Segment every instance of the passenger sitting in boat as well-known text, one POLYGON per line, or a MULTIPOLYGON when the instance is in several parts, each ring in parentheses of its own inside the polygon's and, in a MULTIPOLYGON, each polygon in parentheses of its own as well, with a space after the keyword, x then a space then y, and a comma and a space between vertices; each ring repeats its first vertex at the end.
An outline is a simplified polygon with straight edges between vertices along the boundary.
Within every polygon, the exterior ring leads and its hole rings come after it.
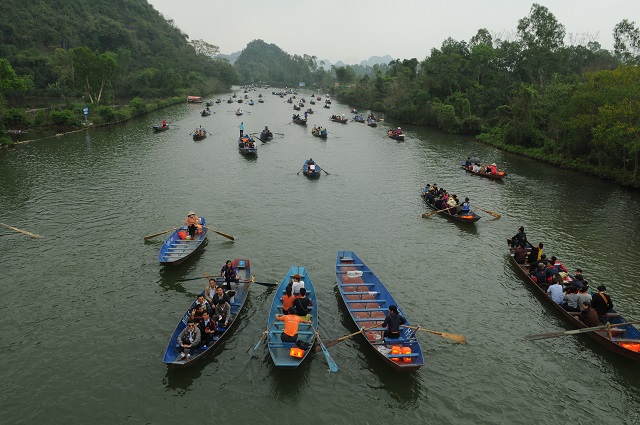
POLYGON ((564 295, 564 302, 562 306, 566 311, 573 312, 580 312, 579 303, 580 297, 576 289, 570 288, 564 295))
POLYGON ((210 303, 206 300, 204 294, 199 294, 196 301, 196 306, 201 305, 203 306, 204 310, 211 314, 213 310, 213 308, 210 303))
POLYGON ((220 276, 225 278, 226 288, 231 290, 231 281, 235 282, 236 284, 239 283, 239 278, 237 274, 237 270, 232 266, 232 262, 228 259, 225 264, 220 271, 220 276))
POLYGON ((487 166, 487 170, 486 172, 490 174, 495 175, 497 174, 497 165, 494 163, 490 164, 492 165, 487 166))
POLYGON ((217 287, 216 292, 213 297, 212 301, 212 305, 215 306, 221 303, 227 302, 231 302, 229 297, 224 291, 222 287, 217 287))
POLYGON ((395 130, 395 135, 397 136, 402 135, 402 131, 401 127, 398 127, 396 131, 395 130))
POLYGON ((427 183, 425 187, 422 190, 422 195, 426 197, 428 193, 432 190, 431 185, 427 183))
POLYGON ((312 323, 308 320, 306 320, 296 314, 296 309, 292 306, 287 312, 288 314, 284 315, 276 314, 276 321, 284 321, 284 328, 281 337, 281 342, 290 342, 297 343, 298 339, 298 335, 299 323, 312 323))
POLYGON ((229 303, 225 301, 226 302, 219 302, 215 307, 213 317, 216 320, 219 327, 222 326, 227 327, 231 312, 231 308, 229 303))
POLYGON ((321 132, 322 137, 323 136, 327 135, 327 129, 325 128, 320 127, 321 129, 320 134, 321 132))
POLYGON ((511 240, 511 246, 514 247, 518 246, 522 243, 524 243, 526 247, 527 239, 526 234, 523 226, 518 227, 518 231, 511 240))
POLYGON ((196 216, 195 212, 189 211, 188 215, 185 221, 190 239, 194 239, 196 234, 202 233, 202 227, 200 218, 196 216))
POLYGON ((579 290, 578 296, 579 294, 579 305, 582 310, 584 308, 583 303, 587 300, 590 304, 592 300, 592 296, 588 291, 588 287, 584 286, 579 290))
POLYGON ((566 267, 560 262, 558 261, 556 256, 553 256, 552 255, 550 264, 552 264, 559 272, 561 271, 565 273, 569 272, 568 271, 566 267))
POLYGON ((406 323, 406 319, 400 315, 399 315, 398 311, 397 306, 393 305, 389 305, 389 314, 385 318, 380 327, 388 327, 384 332, 384 337, 389 338, 399 338, 400 334, 400 326, 406 323))
POLYGON ((293 295, 292 290, 292 285, 288 285, 286 288, 285 293, 282 297, 281 299, 282 303, 282 307, 283 315, 287 313, 289 309, 293 307, 296 297, 293 295))
POLYGON ((203 314, 208 310, 206 310, 204 305, 202 304, 196 304, 192 310, 190 316, 191 319, 196 323, 200 323, 203 319, 203 314))
POLYGON ((181 361, 185 359, 185 355, 184 351, 188 348, 188 353, 186 356, 186 362, 190 361, 191 357, 195 350, 200 344, 201 340, 201 336, 200 329, 192 319, 188 319, 187 323, 187 327, 184 328, 178 336, 177 340, 179 344, 178 351, 181 353, 177 361, 181 361))
POLYGON ((471 214, 469 198, 467 197, 465 197, 465 201, 458 207, 460 208, 459 213, 461 215, 469 215, 471 214))
POLYGON ((559 305, 562 305, 564 301, 563 288, 561 284, 556 280, 547 288, 546 292, 555 303, 559 305))
POLYGON ((588 285, 588 281, 584 279, 584 278, 582 270, 583 269, 577 268, 575 274, 573 278, 573 282, 580 288, 581 287, 587 287, 588 285))
POLYGON ((522 243, 517 246, 515 251, 514 256, 515 261, 519 264, 525 264, 526 262, 527 255, 527 251, 524 243, 522 243))
POLYGON ((201 335, 202 345, 206 348, 211 342, 217 331, 217 326, 215 321, 211 319, 211 315, 206 311, 203 316, 203 320, 199 324, 201 335))
POLYGON ((292 291, 293 295, 297 297, 299 295, 301 287, 302 288, 304 288, 304 282, 299 274, 294 274, 292 277, 292 291))
POLYGON ((468 156, 465 162, 465 165, 467 169, 471 169, 472 164, 470 156, 469 158, 468 156))
POLYGON ((164 120, 163 119, 162 124, 161 126, 163 127, 167 127, 167 122, 168 121, 164 120))
POLYGON ((204 292, 205 298, 209 303, 211 306, 216 305, 213 301, 213 297, 215 296, 217 288, 216 282, 215 278, 210 278, 207 286, 205 287, 204 292))
POLYGON ((316 165, 314 161, 310 158, 308 162, 308 166, 310 171, 315 171, 316 167, 316 165))
POLYGON ((304 318, 306 320, 310 320, 309 306, 312 306, 312 301, 306 297, 306 288, 302 287, 299 292, 299 297, 295 298, 294 305, 297 315, 304 318))
POLYGON ((608 311, 613 308, 613 304, 609 295, 605 293, 607 288, 603 285, 597 286, 598 293, 592 295, 591 307, 596 311, 600 321, 604 322, 608 311))
POLYGON ((476 173, 480 172, 480 168, 481 168, 479 164, 477 163, 475 163, 474 165, 473 163, 472 170, 475 174, 476 173))
POLYGON ((479 167, 477 172, 480 173, 484 173, 486 172, 486 168, 484 165, 479 167))
POLYGON ((591 303, 588 301, 583 301, 582 306, 582 310, 579 316, 583 323, 588 327, 593 327, 600 326, 603 324, 600 320, 596 311, 596 310, 591 307, 591 303))
POLYGON ((545 281, 550 282, 556 277, 554 276, 558 276, 559 271, 558 270, 553 264, 553 262, 549 262, 548 265, 545 270, 545 281))
POLYGON ((545 267, 544 263, 536 263, 538 264, 536 269, 532 272, 532 278, 537 285, 539 286, 546 292, 549 286, 545 279, 546 278, 545 273, 545 267))

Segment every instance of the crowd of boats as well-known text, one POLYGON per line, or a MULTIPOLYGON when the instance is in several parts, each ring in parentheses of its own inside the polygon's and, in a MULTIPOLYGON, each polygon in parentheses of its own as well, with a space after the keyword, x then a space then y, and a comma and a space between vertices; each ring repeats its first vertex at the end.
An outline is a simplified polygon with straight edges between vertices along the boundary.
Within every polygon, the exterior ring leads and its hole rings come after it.
MULTIPOLYGON (((265 331, 252 353, 265 341, 275 367, 294 368, 304 361, 312 350, 322 350, 331 371, 337 371, 337 365, 326 348, 356 335, 362 335, 374 351, 392 368, 400 371, 415 370, 424 364, 424 358, 416 335, 417 331, 425 331, 459 342, 466 341, 463 336, 410 326, 405 314, 383 284, 353 251, 339 251, 336 260, 336 280, 342 301, 358 331, 324 344, 318 332, 318 306, 316 302, 316 293, 307 270, 302 266, 291 267, 278 286, 267 318, 265 331), (297 311, 288 298, 300 298, 300 291, 290 292, 296 283, 303 282, 304 291, 302 297, 309 302, 304 312, 297 311)), ((201 313, 210 309, 198 307, 200 303, 196 298, 182 317, 172 336, 165 353, 164 362, 172 366, 184 366, 201 357, 215 346, 233 326, 243 308, 252 283, 263 284, 251 278, 249 258, 238 258, 231 262, 235 279, 226 279, 229 313, 228 321, 217 321, 212 334, 209 323, 216 319, 201 313), (183 337, 200 334, 189 354, 184 354, 183 337)), ((524 274, 529 285, 547 300, 581 332, 587 333, 598 342, 612 351, 635 360, 640 360, 640 332, 617 312, 612 307, 598 317, 598 321, 586 320, 580 311, 570 311, 557 302, 557 291, 553 300, 544 283, 538 282, 535 274, 538 264, 544 264, 545 270, 554 270, 555 264, 548 265, 545 261, 523 262, 519 259, 515 264, 524 274)), ((439 214, 455 221, 473 224, 482 218, 473 211, 469 197, 460 198, 434 183, 423 187, 420 194, 432 212, 423 214, 423 218, 439 214)), ((209 229, 204 218, 198 218, 197 231, 189 230, 189 226, 177 229, 166 240, 159 253, 159 263, 164 264, 178 264, 192 255, 202 244, 209 229)), ((468 157, 465 161, 460 161, 460 168, 473 175, 500 181, 508 175, 494 163, 484 162, 477 158, 468 157)), ((241 123, 238 146, 242 154, 257 154, 257 148, 254 136, 265 144, 274 137, 268 126, 259 133, 244 134, 241 123)), ((346 124, 350 121, 376 126, 378 120, 371 112, 366 118, 351 108, 354 117, 350 120, 343 114, 330 115, 330 121, 346 124)), ((307 101, 303 98, 296 100, 297 93, 291 89, 272 93, 295 105, 293 110, 301 110, 307 101)), ((329 174, 310 158, 304 162, 301 171, 306 177, 317 178, 323 173, 329 174)), ((564 289, 563 296, 574 293, 570 288, 574 277, 565 272, 560 279, 564 289)), ((302 115, 294 113, 292 123, 306 125, 309 114, 314 112, 309 108, 302 115)), ((400 127, 388 130, 388 138, 403 142, 405 135, 400 127)), ((327 140, 328 129, 313 125, 312 136, 327 140)), ((210 280, 211 292, 226 281, 222 275, 210 280)), ((201 127, 192 132, 194 139, 206 137, 206 131, 201 127)), ((510 241, 511 259, 515 257, 518 246, 510 241)), ((499 213, 475 206, 496 218, 501 218, 499 213)), ((531 335, 531 340, 544 338, 551 334, 531 335)), ((324 107, 330 107, 331 102, 327 94, 324 107)), ((206 287, 200 298, 208 299, 206 287)), ((528 254, 536 247, 524 246, 528 254)), ((218 234, 233 239, 230 235, 213 230, 218 234)), ((322 100, 321 96, 312 95, 312 100, 322 100)), ((243 115, 240 107, 235 115, 243 115)), ((167 125, 164 121, 161 127, 160 132, 167 125)))

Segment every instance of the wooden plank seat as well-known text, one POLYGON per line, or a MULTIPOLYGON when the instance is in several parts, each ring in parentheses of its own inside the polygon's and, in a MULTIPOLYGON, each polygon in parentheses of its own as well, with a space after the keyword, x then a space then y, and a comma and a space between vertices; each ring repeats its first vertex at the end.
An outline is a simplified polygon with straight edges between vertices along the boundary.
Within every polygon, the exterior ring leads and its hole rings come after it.
POLYGON ((370 286, 374 286, 377 284, 371 283, 358 282, 356 283, 340 284, 339 286, 343 287, 358 286, 363 286, 361 285, 370 286))
POLYGON ((356 312, 367 312, 382 311, 386 311, 389 309, 384 307, 383 307, 380 307, 376 308, 371 308, 355 309, 351 309, 351 311, 356 312))
POLYGON ((344 264, 338 264, 335 266, 340 267, 353 267, 354 269, 358 267, 364 267, 364 264, 346 263, 344 264))
MULTIPOLYGON (((315 335, 315 332, 313 331, 300 331, 299 329, 298 334, 299 335, 315 335)), ((278 329, 274 330, 273 329, 269 331, 271 334, 278 335, 283 333, 283 330, 278 329)))
POLYGON ((386 300, 376 299, 369 300, 365 300, 363 297, 362 299, 356 300, 347 300, 348 303, 359 303, 357 302, 366 303, 386 303, 386 300))
POLYGON ((349 292, 350 295, 364 295, 375 294, 379 294, 379 292, 374 291, 352 292, 346 291, 344 292, 349 292))
POLYGON ((621 338, 614 337, 612 341, 618 343, 640 343, 640 339, 621 338))

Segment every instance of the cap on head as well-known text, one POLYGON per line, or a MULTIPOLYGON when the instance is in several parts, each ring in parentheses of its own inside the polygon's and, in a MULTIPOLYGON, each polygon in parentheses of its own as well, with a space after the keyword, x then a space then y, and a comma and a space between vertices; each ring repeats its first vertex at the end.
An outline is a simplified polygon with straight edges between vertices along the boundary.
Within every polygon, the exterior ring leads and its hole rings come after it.
POLYGON ((188 213, 189 216, 194 215, 196 214, 194 213, 196 212, 190 211, 188 213))

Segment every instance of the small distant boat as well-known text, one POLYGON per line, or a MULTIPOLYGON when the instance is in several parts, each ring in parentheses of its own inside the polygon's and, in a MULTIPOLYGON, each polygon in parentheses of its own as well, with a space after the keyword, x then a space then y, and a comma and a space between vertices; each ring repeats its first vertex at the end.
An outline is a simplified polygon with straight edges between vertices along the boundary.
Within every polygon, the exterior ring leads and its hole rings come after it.
POLYGON ((312 98, 309 103, 312 105, 315 105, 316 103, 312 98))
POLYGON ((261 98, 264 96, 260 93, 258 97, 261 98))
POLYGON ((260 98, 258 101, 258 103, 264 103, 264 100, 260 98))
POLYGON ((264 142, 271 140, 273 137, 273 133, 269 130, 262 130, 262 132, 260 134, 260 140, 264 142))
POLYGON ((201 114, 202 117, 210 116, 211 115, 211 111, 209 111, 205 109, 205 110, 202 111, 201 114))
POLYGON ((404 134, 398 134, 393 130, 388 130, 388 137, 395 140, 399 142, 404 142, 405 136, 404 134))
POLYGON ((330 108, 329 104, 325 104, 324 106, 323 104, 323 108, 330 109, 330 108))
POLYGON ((321 101, 321 96, 317 96, 316 100, 317 98, 317 101, 321 101))
POLYGON ((237 98, 237 94, 235 92, 232 96, 233 98, 237 98))
POLYGON ((345 124, 349 123, 348 122, 348 118, 335 115, 333 115, 330 119, 331 121, 340 123, 345 124))
POLYGON ((301 107, 298 105, 293 105, 293 109, 296 110, 301 110, 301 107))
POLYGON ((314 162, 310 163, 310 161, 306 160, 303 165, 302 170, 303 174, 308 177, 311 178, 319 178, 321 174, 321 170, 322 171, 320 166, 314 162))
POLYGON ((208 101, 204 104, 208 107, 212 106, 214 104, 213 100, 210 100, 208 101))
MULTIPOLYGON (((460 165, 462 169, 471 174, 486 178, 500 180, 506 177, 507 173, 503 171, 498 171, 494 174, 490 172, 478 172, 466 166, 466 162, 461 160, 460 165)), ((474 161, 475 163, 480 161, 474 161)))
POLYGON ((215 103, 220 104, 221 103, 221 99, 219 98, 217 98, 215 102, 215 103))
POLYGON ((369 119, 367 122, 367 125, 371 127, 377 127, 377 122, 374 120, 369 119))
POLYGON ((327 139, 328 135, 327 131, 324 127, 322 130, 317 129, 319 128, 315 128, 312 130, 312 134, 315 138, 316 137, 323 139, 327 139))
POLYGON ((188 96, 187 98, 187 102, 190 103, 203 103, 204 101, 202 97, 198 96, 188 96))
POLYGON ((309 107, 306 111, 307 114, 312 114, 315 112, 310 108, 309 107))
POLYGON ((243 111, 240 109, 239 109, 235 111, 235 115, 239 116, 243 115, 243 111))
POLYGON ((206 130, 202 129, 203 130, 197 129, 192 133, 193 137, 194 142, 195 141, 202 140, 205 138, 206 138, 207 132, 206 130))
POLYGON ((170 126, 169 124, 168 124, 164 126, 162 125, 156 125, 152 126, 152 129, 156 132, 161 132, 169 130, 170 126))
POLYGON ((254 105, 256 103, 252 100, 249 100, 251 101, 247 104, 251 105, 254 105))
POLYGON ((299 341, 306 343, 310 346, 314 344, 316 338, 316 334, 313 328, 317 329, 318 323, 318 305, 314 288, 305 268, 295 266, 290 268, 288 272, 276 290, 267 322, 267 342, 270 355, 276 367, 287 368, 296 368, 306 359, 310 351, 309 349, 305 350, 297 356, 292 355, 292 349, 296 348, 296 343, 282 342, 281 337, 284 327, 284 321, 276 321, 276 314, 282 314, 282 303, 281 298, 290 282, 295 274, 299 274, 304 284, 307 298, 311 300, 312 306, 309 307, 312 323, 299 323, 298 338, 299 341))
POLYGON ((356 122, 363 123, 365 122, 365 118, 361 115, 357 115, 352 119, 356 122))
POLYGON ((351 109, 351 113, 355 114, 359 114, 358 113, 357 109, 353 108, 351 109))
POLYGON ((358 329, 364 328, 368 330, 362 332, 368 344, 385 363, 396 371, 404 372, 415 371, 424 365, 424 359, 420 345, 415 335, 416 330, 410 328, 409 320, 402 312, 401 308, 380 280, 352 251, 338 251, 336 261, 336 280, 341 298, 352 320, 358 329), (399 312, 407 321, 401 329, 399 338, 384 338, 384 328, 380 327, 386 316, 390 305, 396 305, 399 312))
POLYGON ((243 99, 239 99, 238 98, 237 103, 243 103, 243 99))
POLYGON ((250 155, 257 155, 257 146, 254 139, 250 136, 245 135, 238 139, 238 147, 241 154, 250 155))
POLYGON ((160 264, 167 265, 177 265, 183 262, 201 248, 207 234, 206 221, 202 216, 201 218, 202 232, 195 235, 195 239, 186 239, 188 234, 186 226, 183 226, 172 233, 163 244, 160 250, 158 258, 160 264))
POLYGON ((292 99, 290 97, 287 101, 287 103, 293 103, 292 99))
MULTIPOLYGON (((179 360, 178 337, 182 331, 187 326, 187 322, 195 306, 197 299, 193 301, 188 309, 176 327, 172 335, 164 354, 163 362, 170 368, 182 368, 193 365, 203 358, 209 353, 212 352, 214 347, 220 344, 223 339, 231 330, 238 319, 248 298, 250 288, 252 281, 250 273, 250 264, 249 259, 233 259, 232 266, 236 269, 237 274, 240 279, 240 283, 232 283, 232 290, 234 293, 230 300, 231 313, 228 325, 225 327, 219 326, 216 334, 209 345, 197 347, 189 362, 183 360, 179 360)), ((224 283, 224 278, 220 277, 216 277, 217 284, 221 287, 224 283)))
POLYGON ((227 104, 228 103, 230 104, 234 102, 231 98, 227 100, 227 104))
POLYGON ((303 118, 300 118, 299 116, 295 116, 292 118, 292 122, 296 124, 302 125, 306 125, 307 123, 307 119, 303 118))

